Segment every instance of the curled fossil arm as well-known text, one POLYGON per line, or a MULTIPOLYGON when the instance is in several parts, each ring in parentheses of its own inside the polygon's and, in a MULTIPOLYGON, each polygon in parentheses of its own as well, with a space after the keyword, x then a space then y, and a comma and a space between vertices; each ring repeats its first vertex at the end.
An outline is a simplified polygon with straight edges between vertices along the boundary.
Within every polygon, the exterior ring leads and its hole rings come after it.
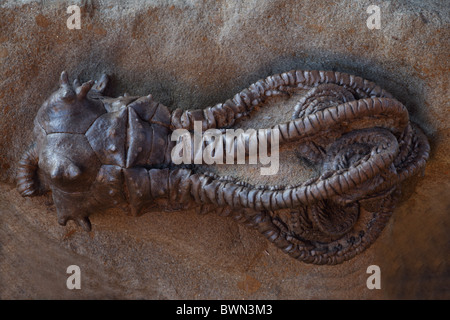
POLYGON ((246 208, 258 211, 265 210, 271 211, 315 204, 320 201, 332 200, 344 204, 349 203, 375 195, 381 192, 387 192, 406 178, 417 173, 419 169, 423 169, 423 165, 428 157, 429 147, 422 133, 419 132, 411 142, 415 145, 409 145, 408 164, 402 162, 397 168, 394 164, 399 153, 399 145, 394 135, 383 129, 372 129, 353 132, 344 136, 329 148, 329 157, 323 164, 323 173, 319 176, 295 186, 278 187, 254 186, 234 180, 222 179, 218 176, 188 171, 184 171, 185 182, 183 186, 189 190, 193 200, 199 204, 210 204, 221 207, 246 208), (363 147, 365 152, 358 152, 358 147, 363 147))
POLYGON ((16 180, 18 192, 24 197, 28 197, 40 195, 41 192, 39 182, 37 175, 39 157, 38 159, 37 147, 34 142, 23 155, 18 164, 17 175, 16 180))
MULTIPOLYGON (((392 95, 378 86, 374 83, 359 77, 339 72, 329 71, 319 71, 315 70, 309 71, 297 70, 294 70, 280 74, 277 74, 258 81, 234 96, 234 97, 214 106, 203 109, 188 110, 176 109, 171 116, 171 126, 175 129, 181 129, 194 130, 194 121, 201 121, 204 130, 211 128, 221 128, 231 126, 239 119, 250 114, 252 110, 264 104, 267 99, 275 95, 288 94, 299 89, 308 89, 327 84, 337 89, 344 97, 344 102, 355 99, 354 95, 361 97, 383 97, 390 98, 392 95)), ((320 92, 312 91, 308 96, 304 97, 305 101, 312 97, 317 97, 320 92)), ((326 95, 322 95, 321 99, 329 101, 326 95)))

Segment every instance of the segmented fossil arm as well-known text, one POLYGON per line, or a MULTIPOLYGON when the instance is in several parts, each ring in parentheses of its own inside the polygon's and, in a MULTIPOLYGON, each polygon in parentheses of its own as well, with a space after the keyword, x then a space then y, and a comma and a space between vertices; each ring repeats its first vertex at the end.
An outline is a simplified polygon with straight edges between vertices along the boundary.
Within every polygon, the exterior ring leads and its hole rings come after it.
POLYGON ((278 129, 281 134, 281 142, 287 142, 299 139, 306 138, 313 140, 318 135, 327 136, 328 131, 332 134, 332 132, 337 130, 344 134, 351 131, 365 128, 382 127, 387 129, 395 135, 402 134, 409 122, 409 118, 407 110, 401 103, 394 99, 380 98, 369 98, 344 103, 336 106, 328 107, 292 121, 274 126, 273 129, 278 129))
MULTIPOLYGON (((137 205, 142 208, 161 199, 168 199, 166 210, 181 210, 195 207, 194 203, 200 206, 199 213, 215 212, 223 216, 230 216, 237 221, 249 227, 253 227, 266 237, 269 241, 294 258, 307 263, 322 264, 337 264, 349 259, 362 251, 375 241, 387 222, 392 213, 395 201, 395 195, 393 190, 368 200, 340 205, 331 200, 317 201, 315 203, 281 210, 256 210, 241 207, 244 203, 234 202, 238 199, 245 199, 246 189, 252 186, 210 174, 197 173, 189 169, 177 169, 173 170, 165 169, 130 169, 125 172, 127 188, 135 197, 129 201, 133 206, 137 205)), ((257 199, 253 202, 263 201, 257 199)))
POLYGON ((37 178, 38 162, 39 158, 38 157, 36 144, 33 144, 24 154, 18 164, 17 175, 16 177, 17 189, 22 196, 32 196, 39 195, 39 182, 37 178))
MULTIPOLYGON (((368 212, 355 206, 354 213, 354 218, 358 219, 357 223, 349 223, 347 232, 343 236, 334 238, 327 233, 323 233, 313 227, 313 219, 308 217, 312 211, 320 211, 325 214, 337 208, 328 205, 318 204, 319 210, 309 207, 298 210, 285 210, 281 213, 268 211, 236 210, 229 211, 235 220, 247 226, 254 228, 285 253, 293 258, 303 262, 321 265, 333 265, 341 263, 352 258, 366 249, 376 240, 385 226, 392 214, 395 198, 394 196, 388 196, 383 199, 377 213, 368 212), (286 223, 279 218, 281 214, 296 222, 286 223), (304 224, 304 229, 299 230, 299 223, 304 224), (291 230, 304 231, 301 233, 296 233, 291 230)), ((349 208, 344 208, 345 213, 348 214, 349 208)))
MULTIPOLYGON (((266 129, 268 146, 270 145, 271 137, 276 129, 279 133, 279 144, 291 143, 296 141, 300 144, 313 143, 315 147, 319 146, 324 150, 334 141, 347 133, 357 130, 368 129, 375 127, 380 128, 384 128, 398 138, 403 135, 404 139, 400 139, 401 143, 401 152, 397 161, 399 163, 407 158, 407 153, 412 131, 409 122, 408 110, 401 103, 394 99, 384 98, 368 98, 348 102, 333 106, 324 107, 319 111, 314 112, 288 122, 276 125, 272 128, 266 129)), ((251 139, 259 137, 248 132, 244 132, 235 139, 230 142, 228 136, 222 135, 224 149, 228 145, 233 144, 235 151, 238 139, 242 141, 242 145, 245 149, 245 154, 248 155, 250 151, 251 139)), ((202 141, 201 148, 197 147, 200 151, 208 145, 208 142, 202 141)), ((195 149, 193 142, 195 140, 193 133, 190 140, 192 143, 191 150, 195 149)), ((193 163, 195 156, 194 151, 191 154, 191 162, 193 163)), ((395 138, 393 143, 398 143, 395 138)), ((425 165, 421 161, 420 166, 425 165)), ((399 151, 395 149, 395 154, 399 151)), ((397 155, 393 154, 392 158, 397 155)), ((225 149, 223 153, 225 155, 225 149)))
POLYGON ((380 182, 376 181, 378 176, 394 171, 389 181, 385 182, 382 187, 386 190, 408 176, 414 174, 418 168, 422 168, 428 153, 427 146, 419 135, 414 145, 409 147, 409 156, 414 157, 409 161, 415 164, 408 168, 400 168, 402 175, 397 178, 394 163, 399 151, 398 143, 394 135, 383 129, 365 129, 345 135, 330 148, 330 158, 324 163, 323 174, 316 178, 305 182, 297 186, 280 188, 259 187, 238 183, 232 180, 228 181, 205 175, 195 174, 189 176, 189 187, 194 200, 199 204, 213 204, 219 206, 229 206, 235 208, 247 208, 255 210, 274 210, 290 208, 306 205, 311 205, 319 201, 342 197, 355 201, 378 191, 380 182), (362 157, 355 155, 358 159, 353 162, 349 162, 348 158, 352 156, 352 146, 362 143, 369 149, 362 157), (362 195, 359 189, 362 185, 366 187, 362 195))
POLYGON ((222 128, 232 126, 237 119, 247 115, 257 106, 263 105, 267 98, 272 96, 290 92, 300 89, 310 89, 318 86, 322 84, 335 84, 342 88, 346 88, 347 96, 353 92, 358 98, 371 97, 384 97, 389 98, 393 96, 374 83, 360 77, 338 72, 330 71, 310 71, 295 70, 284 73, 274 75, 258 81, 226 101, 217 105, 203 109, 187 110, 177 109, 172 113, 171 120, 171 126, 175 129, 181 129, 194 130, 194 121, 201 121, 203 130, 211 128, 222 128))

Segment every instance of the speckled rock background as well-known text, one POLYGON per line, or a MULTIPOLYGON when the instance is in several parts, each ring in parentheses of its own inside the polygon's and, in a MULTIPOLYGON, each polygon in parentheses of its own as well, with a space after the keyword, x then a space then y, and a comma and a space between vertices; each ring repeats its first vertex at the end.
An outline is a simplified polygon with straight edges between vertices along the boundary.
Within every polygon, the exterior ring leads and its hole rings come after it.
POLYGON ((411 299, 450 299, 449 238, 450 190, 449 70, 450 6, 449 1, 367 1, 363 0, 323 1, 292 0, 288 1, 252 0, 197 1, 193 0, 151 1, 18 1, 0 1, 0 298, 5 299, 92 299, 411 299), (57 86, 61 70, 67 70, 72 77, 79 75, 82 80, 94 79, 104 72, 113 75, 109 95, 116 96, 125 92, 135 95, 153 94, 155 98, 170 107, 201 108, 222 102, 260 78, 292 69, 311 69, 334 70, 358 75, 378 83, 406 105, 413 121, 419 123, 429 137, 432 153, 424 174, 415 187, 405 186, 405 197, 380 237, 373 246, 355 258, 338 266, 313 266, 293 260, 268 243, 261 235, 226 218, 213 215, 201 216, 194 213, 157 213, 131 218, 114 211, 92 216, 94 231, 87 235, 72 224, 65 228, 58 226, 50 197, 26 199, 20 197, 14 186, 15 165, 32 138, 32 121, 40 105, 57 86), (80 265, 82 272, 82 289, 71 291, 66 288, 66 267, 73 264, 80 265), (81 30, 68 30, 66 7, 71 4, 79 4, 82 10, 81 30), (381 266, 382 290, 368 290, 366 268, 373 264, 381 266), (366 25, 368 7, 372 3, 381 7, 381 30, 369 30, 366 25))

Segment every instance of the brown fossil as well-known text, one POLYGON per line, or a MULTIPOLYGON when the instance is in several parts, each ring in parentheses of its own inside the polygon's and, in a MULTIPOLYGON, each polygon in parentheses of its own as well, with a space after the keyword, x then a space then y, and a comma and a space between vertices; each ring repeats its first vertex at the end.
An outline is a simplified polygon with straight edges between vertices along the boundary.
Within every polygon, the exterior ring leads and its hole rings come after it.
MULTIPOLYGON (((58 215, 58 222, 64 226, 68 220, 73 220, 89 232, 91 228, 89 214, 115 206, 127 206, 134 216, 150 210, 184 210, 197 208, 203 213, 213 211, 226 215, 255 228, 282 250, 298 260, 318 264, 335 264, 349 259, 369 246, 377 237, 387 222, 394 208, 401 182, 423 170, 429 151, 429 144, 420 129, 410 123, 407 108, 374 83, 356 76, 338 72, 294 70, 258 81, 222 104, 200 110, 170 110, 149 96, 108 98, 102 95, 107 83, 106 75, 97 82, 69 84, 67 73, 62 72, 60 88, 41 106, 34 123, 35 141, 20 161, 17 177, 17 187, 22 196, 35 196, 51 190, 58 215), (175 129, 194 130, 194 121, 200 121, 203 129, 237 127, 240 118, 250 115, 254 109, 267 103, 275 95, 289 95, 292 100, 298 90, 309 90, 296 103, 292 120, 267 129, 268 136, 280 131, 280 144, 294 144, 303 157, 320 169, 320 175, 293 186, 256 186, 200 170, 195 166, 177 166, 172 162, 171 153, 175 145, 170 136, 175 129)), ((241 137, 248 144, 249 136, 244 133, 241 137)))

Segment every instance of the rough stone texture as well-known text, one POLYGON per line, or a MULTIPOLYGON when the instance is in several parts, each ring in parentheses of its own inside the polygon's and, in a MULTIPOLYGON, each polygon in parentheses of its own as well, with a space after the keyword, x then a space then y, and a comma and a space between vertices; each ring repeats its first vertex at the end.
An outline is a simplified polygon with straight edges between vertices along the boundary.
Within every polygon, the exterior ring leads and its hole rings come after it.
POLYGON ((312 299, 449 298, 450 272, 448 263, 450 195, 449 65, 450 5, 444 1, 291 1, 146 1, 29 1, 10 1, 0 3, 0 231, 0 299, 37 298, 256 299, 312 299), (55 212, 49 197, 26 199, 20 197, 13 184, 17 161, 32 139, 32 121, 41 104, 55 88, 61 71, 66 69, 72 77, 79 75, 82 80, 95 79, 104 72, 114 75, 109 95, 116 96, 125 92, 135 95, 153 94, 155 98, 171 108, 202 108, 224 101, 258 79, 292 69, 317 69, 347 72, 376 82, 406 105, 413 121, 419 123, 430 139, 431 154, 424 176, 405 185, 405 197, 380 237, 371 248, 355 258, 338 266, 312 266, 293 260, 268 243, 261 235, 226 218, 213 215, 200 216, 193 212, 168 214, 155 213, 132 219, 117 211, 92 216, 94 231, 88 234, 71 225, 66 229, 57 225, 55 212), (66 289, 66 268, 73 263, 82 268, 82 290, 72 291, 66 289), (67 5, 82 4, 82 30, 70 30, 66 28, 67 5), (368 290, 366 268, 373 264, 379 265, 382 272, 382 290, 368 290), (367 7, 377 3, 381 9, 381 30, 370 30, 366 27, 367 7))

